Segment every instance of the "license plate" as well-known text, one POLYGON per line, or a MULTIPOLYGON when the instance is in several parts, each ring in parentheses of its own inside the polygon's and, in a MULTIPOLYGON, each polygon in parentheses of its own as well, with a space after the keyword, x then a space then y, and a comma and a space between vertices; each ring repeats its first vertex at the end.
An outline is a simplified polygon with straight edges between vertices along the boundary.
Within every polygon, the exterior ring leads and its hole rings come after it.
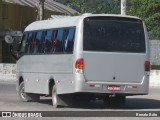
POLYGON ((107 89, 111 91, 120 91, 120 89, 121 91, 120 86, 110 85, 111 86, 107 86, 107 89))

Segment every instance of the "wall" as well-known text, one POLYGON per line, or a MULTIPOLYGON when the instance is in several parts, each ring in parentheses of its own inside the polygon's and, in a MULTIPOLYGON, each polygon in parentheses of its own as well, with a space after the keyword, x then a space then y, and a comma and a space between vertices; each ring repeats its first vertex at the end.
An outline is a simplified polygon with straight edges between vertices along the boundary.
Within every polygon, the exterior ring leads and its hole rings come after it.
POLYGON ((0 38, 0 64, 2 61, 2 40, 0 38))
POLYGON ((160 65, 160 40, 151 40, 150 43, 150 60, 152 65, 160 65))
MULTIPOLYGON (((37 20, 36 19, 37 15, 36 8, 32 8, 27 6, 22 6, 17 4, 5 3, 3 2, 2 4, 2 0, 0 0, 0 30, 1 34, 3 31, 4 35, 0 34, 0 63, 15 63, 15 61, 13 57, 12 57, 9 52, 8 54, 9 46, 1 42, 4 40, 5 32, 4 32, 5 30, 18 31, 23 31, 26 27, 28 25, 32 22, 37 20)), ((45 10, 44 18, 47 19, 51 17, 51 15, 56 14, 53 11, 45 10)))
MULTIPOLYGON (((3 24, 3 29, 18 30, 19 30, 23 31, 27 25, 34 21, 36 21, 36 16, 37 18, 36 14, 37 16, 36 8, 32 8, 27 6, 23 6, 15 4, 7 3, 3 3, 2 6, 5 5, 6 5, 8 9, 7 12, 9 13, 6 13, 6 18, 4 18, 2 22, 3 24)), ((54 14, 54 12, 47 10, 45 10, 44 18, 47 19, 52 15, 54 14)), ((4 9, 3 8, 3 12, 6 12, 4 9)))
POLYGON ((150 72, 150 86, 155 87, 160 87, 160 70, 154 70, 150 72))
POLYGON ((14 81, 16 78, 16 64, 0 64, 0 81, 14 81))
POLYGON ((0 30, 2 27, 2 21, 1 23, 2 19, 2 0, 0 0, 0 30))
MULTIPOLYGON (((23 31, 24 30, 26 26, 28 26, 31 22, 36 21, 37 13, 36 8, 29 7, 27 6, 23 6, 16 4, 7 3, 3 2, 2 4, 1 0, 0 1, 0 19, 1 17, 0 24, 0 29, 13 30, 19 30, 23 31)), ((56 13, 54 12, 49 10, 45 10, 44 13, 44 18, 47 19, 51 17, 51 15, 53 15, 56 13)))

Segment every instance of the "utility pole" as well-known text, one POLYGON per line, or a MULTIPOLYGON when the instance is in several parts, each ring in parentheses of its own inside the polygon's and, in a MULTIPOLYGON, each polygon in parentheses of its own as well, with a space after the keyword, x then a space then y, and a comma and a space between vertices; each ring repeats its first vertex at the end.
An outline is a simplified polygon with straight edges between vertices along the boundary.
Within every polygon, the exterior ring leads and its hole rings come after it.
POLYGON ((121 15, 126 15, 126 0, 121 0, 121 15))
POLYGON ((43 20, 44 18, 44 4, 45 0, 37 0, 36 4, 37 10, 37 20, 43 20))

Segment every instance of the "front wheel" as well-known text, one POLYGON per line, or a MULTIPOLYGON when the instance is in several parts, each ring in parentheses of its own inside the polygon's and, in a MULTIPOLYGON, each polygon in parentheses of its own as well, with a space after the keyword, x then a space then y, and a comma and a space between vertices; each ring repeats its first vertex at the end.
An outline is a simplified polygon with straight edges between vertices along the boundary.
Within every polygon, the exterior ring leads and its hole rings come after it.
POLYGON ((22 82, 19 87, 19 94, 20 98, 23 102, 27 102, 32 101, 36 102, 40 100, 40 96, 37 94, 30 93, 26 93, 24 90, 24 82, 22 82))

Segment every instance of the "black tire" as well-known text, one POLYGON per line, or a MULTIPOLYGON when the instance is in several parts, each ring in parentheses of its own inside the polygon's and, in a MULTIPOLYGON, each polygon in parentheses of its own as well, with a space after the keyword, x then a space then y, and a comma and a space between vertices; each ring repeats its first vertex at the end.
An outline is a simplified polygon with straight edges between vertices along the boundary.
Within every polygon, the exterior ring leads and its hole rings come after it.
POLYGON ((57 92, 55 84, 52 89, 52 101, 53 109, 56 109, 58 106, 58 101, 57 92))
POLYGON ((24 102, 30 102, 31 101, 36 102, 40 100, 40 96, 38 94, 26 93, 24 91, 24 82, 22 82, 19 87, 19 93, 20 99, 24 102))
POLYGON ((104 96, 103 98, 103 102, 105 107, 110 107, 110 100, 109 96, 104 96))
POLYGON ((126 96, 114 96, 116 97, 111 97, 110 100, 110 107, 113 108, 125 108, 126 102, 126 96))
POLYGON ((73 94, 72 103, 71 107, 82 108, 88 107, 90 103, 90 99, 87 98, 87 95, 82 95, 84 94, 80 95, 82 94, 75 94, 74 96, 73 94))

